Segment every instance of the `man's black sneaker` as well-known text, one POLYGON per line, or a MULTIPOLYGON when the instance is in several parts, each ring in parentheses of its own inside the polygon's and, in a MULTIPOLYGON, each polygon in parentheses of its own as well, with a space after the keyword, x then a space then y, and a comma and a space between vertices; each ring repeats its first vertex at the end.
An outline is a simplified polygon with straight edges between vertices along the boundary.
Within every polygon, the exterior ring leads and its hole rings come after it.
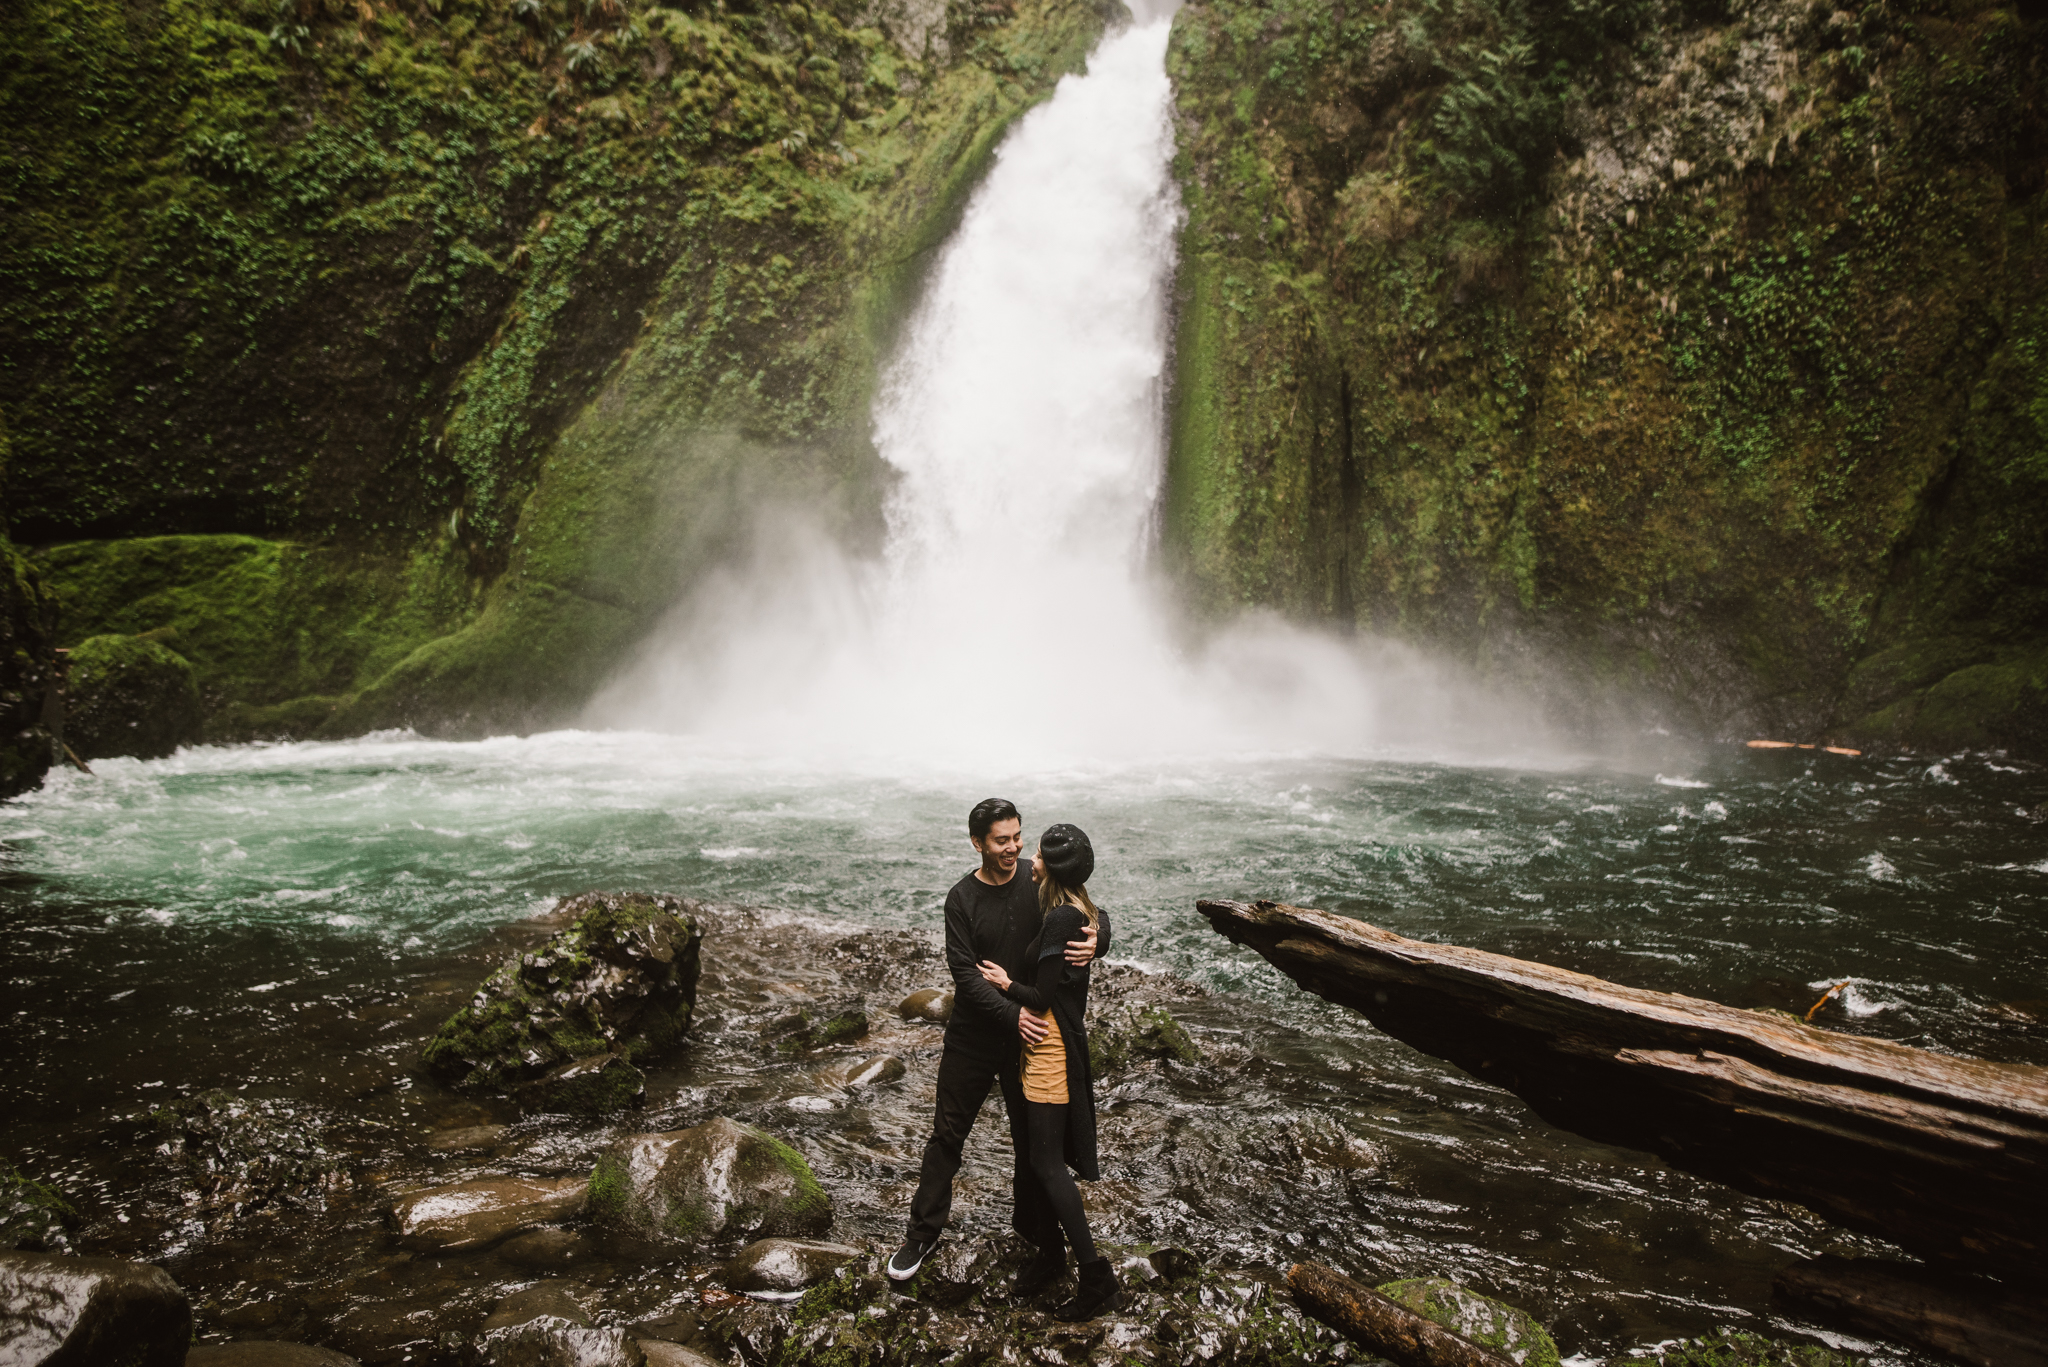
POLYGON ((890 1259, 886 1267, 886 1275, 894 1281, 907 1281, 916 1276, 925 1260, 939 1242, 935 1238, 927 1241, 911 1240, 902 1245, 890 1259))

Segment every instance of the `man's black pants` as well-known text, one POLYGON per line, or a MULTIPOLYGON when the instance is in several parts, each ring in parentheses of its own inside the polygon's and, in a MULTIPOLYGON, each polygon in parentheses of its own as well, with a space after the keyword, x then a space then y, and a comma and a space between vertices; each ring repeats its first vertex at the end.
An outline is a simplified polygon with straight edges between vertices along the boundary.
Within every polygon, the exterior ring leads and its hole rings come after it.
POLYGON ((1012 1225, 1026 1240, 1044 1249, 1065 1246, 1058 1220, 1031 1166, 1027 1116, 1019 1073, 1020 1041, 1014 1038, 963 1042, 947 1039, 938 1070, 936 1115, 932 1135, 924 1150, 919 1188, 913 1201, 907 1237, 920 1242, 936 1239, 946 1226, 950 1212, 953 1180, 961 1165, 964 1145, 992 1084, 1000 1081, 1015 1155, 1012 1225))

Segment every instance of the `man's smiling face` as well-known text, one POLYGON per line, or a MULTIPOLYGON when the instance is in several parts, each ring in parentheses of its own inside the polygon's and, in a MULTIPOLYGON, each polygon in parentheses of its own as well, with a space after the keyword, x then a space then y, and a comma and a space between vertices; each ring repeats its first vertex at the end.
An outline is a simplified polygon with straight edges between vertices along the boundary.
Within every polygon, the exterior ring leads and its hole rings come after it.
POLYGON ((1021 821, 1018 817, 994 822, 986 836, 972 839, 974 846, 982 855, 986 870, 1006 880, 1014 871, 1022 849, 1021 821))

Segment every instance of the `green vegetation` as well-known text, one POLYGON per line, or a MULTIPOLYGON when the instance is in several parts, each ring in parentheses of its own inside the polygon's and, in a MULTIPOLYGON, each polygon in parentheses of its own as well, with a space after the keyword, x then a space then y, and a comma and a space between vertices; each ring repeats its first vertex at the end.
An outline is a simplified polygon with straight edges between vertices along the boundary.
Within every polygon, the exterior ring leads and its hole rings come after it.
POLYGON ((129 755, 141 758, 158 758, 197 738, 201 722, 200 697, 191 663, 157 639, 137 636, 103 635, 89 638, 72 650, 67 671, 65 742, 85 760, 112 755, 129 755))
POLYGON ((1624 1367, 1855 1367, 1867 1359, 1814 1344, 1797 1344, 1742 1331, 1724 1328, 1708 1335, 1676 1341, 1649 1354, 1616 1359, 1624 1367))
POLYGON ((45 688, 54 668, 56 602, 27 559, 4 535, 0 535, 0 800, 40 783, 52 759, 52 738, 42 725, 45 688))
POLYGON ((1004 127, 1080 62, 1106 11, 1056 0, 954 7, 945 25, 921 26, 909 5, 872 24, 852 1, 579 0, 34 0, 0 36, 0 111, 19 136, 0 200, 12 230, 0 246, 0 417, 16 436, 3 484, 14 531, 61 581, 62 641, 173 626, 198 675, 213 737, 418 724, 460 734, 539 724, 573 709, 694 574, 735 549, 761 505, 793 503, 854 540, 879 526, 880 468, 866 434, 866 407, 878 358, 1004 127))
POLYGON ((61 1252, 69 1250, 68 1224, 76 1218, 77 1211, 54 1186, 29 1178, 11 1164, 0 1163, 0 1250, 22 1249, 61 1252))
POLYGON ((1547 657, 1593 707, 1624 693, 1663 698, 1663 714, 1705 732, 2040 746, 2048 689, 2048 293, 2048 141, 2039 71, 2048 26, 2011 8, 1962 0, 1842 10, 1784 0, 1578 0, 1545 8, 1501 0, 1401 0, 1382 8, 1221 0, 1181 12, 1170 57, 1182 119, 1179 173, 1186 200, 1166 548, 1197 603, 1214 612, 1248 602, 1430 643, 1497 670, 1547 657))
POLYGON ((1521 1367, 1559 1367, 1560 1356, 1555 1342, 1544 1327, 1525 1311, 1440 1278, 1416 1278, 1387 1283, 1376 1288, 1384 1295, 1429 1320, 1515 1361, 1521 1367))

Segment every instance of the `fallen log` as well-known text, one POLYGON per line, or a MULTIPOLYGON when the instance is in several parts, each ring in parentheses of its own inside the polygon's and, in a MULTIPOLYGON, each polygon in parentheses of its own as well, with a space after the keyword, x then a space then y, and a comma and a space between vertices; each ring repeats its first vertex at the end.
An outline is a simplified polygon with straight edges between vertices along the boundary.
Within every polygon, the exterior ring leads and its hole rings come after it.
POLYGON ((1403 1367, 1518 1367, 1514 1360, 1475 1343, 1406 1308, 1385 1295, 1319 1263, 1295 1264, 1288 1273, 1289 1286, 1304 1311, 1375 1353, 1403 1367))
POLYGON ((1549 1123, 1597 1141, 1655 1153, 1676 1167, 1756 1195, 1800 1203, 1843 1226, 1887 1239, 1919 1255, 2037 1284, 2048 1280, 2048 1069, 1959 1057, 1823 1030, 1797 1021, 1673 994, 1630 988, 1581 974, 1468 948, 1417 942, 1342 916, 1267 902, 1201 901, 1197 906, 1220 933, 1259 952, 1306 989, 1358 1011, 1390 1035, 1521 1097, 1549 1123))
POLYGON ((1882 1261, 1826 1256, 1797 1264, 1780 1273, 1773 1284, 1774 1297, 1849 1327, 1910 1343, 1978 1367, 2048 1367, 2048 1308, 2037 1295, 2019 1294, 1971 1279, 1946 1277, 1927 1267, 1882 1261))

